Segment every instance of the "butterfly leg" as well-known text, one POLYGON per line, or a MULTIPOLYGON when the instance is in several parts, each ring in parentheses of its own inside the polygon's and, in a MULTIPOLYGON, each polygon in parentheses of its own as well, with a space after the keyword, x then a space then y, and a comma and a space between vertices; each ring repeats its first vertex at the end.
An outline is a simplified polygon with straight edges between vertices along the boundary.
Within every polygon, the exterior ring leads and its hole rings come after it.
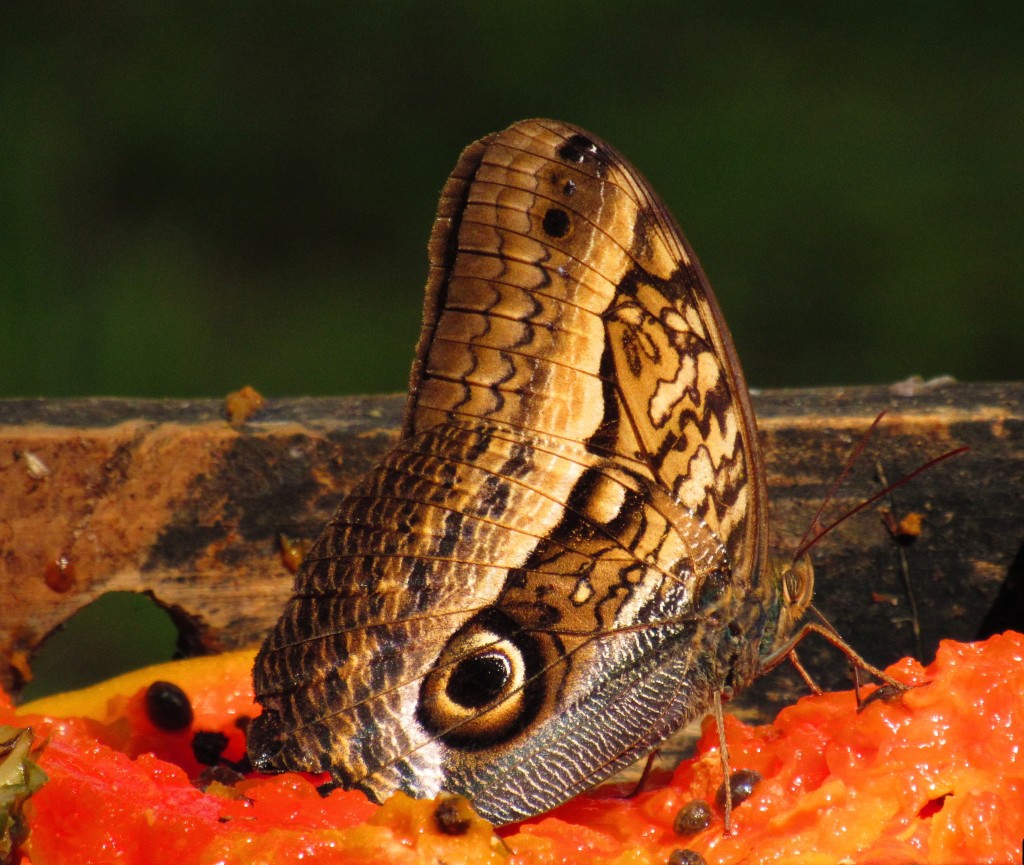
MULTIPOLYGON (((792 654, 798 643, 814 632, 818 634, 843 653, 854 668, 858 705, 861 705, 857 672, 863 670, 889 687, 892 692, 904 692, 911 687, 896 680, 866 660, 831 628, 812 622, 803 624, 794 636, 784 645, 761 661, 761 674, 771 671, 787 658, 792 661, 792 654)), ((805 671, 800 674, 808 681, 805 671)))
POLYGON ((625 798, 633 798, 642 792, 646 786, 649 779, 655 762, 661 755, 657 748, 649 753, 645 761, 644 767, 639 778, 636 782, 633 788, 625 798))
POLYGON ((343 785, 337 780, 332 777, 331 779, 318 785, 316 788, 317 793, 323 798, 326 798, 334 789, 342 789, 343 785))
POLYGON ((798 657, 796 651, 795 645, 789 652, 787 657, 791 664, 801 677, 812 693, 819 696, 823 692, 819 685, 815 682, 798 657))
POLYGON ((731 813, 732 809, 732 800, 730 780, 731 775, 729 761, 728 745, 726 740, 721 695, 717 690, 714 695, 713 708, 719 739, 720 752, 723 774, 723 784, 725 792, 724 803, 724 835, 732 835, 731 813))

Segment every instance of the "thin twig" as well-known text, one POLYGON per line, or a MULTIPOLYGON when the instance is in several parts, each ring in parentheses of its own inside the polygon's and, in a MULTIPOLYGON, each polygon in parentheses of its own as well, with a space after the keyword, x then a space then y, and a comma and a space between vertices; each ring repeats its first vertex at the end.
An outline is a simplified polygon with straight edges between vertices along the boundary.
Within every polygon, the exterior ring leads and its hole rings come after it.
MULTIPOLYGON (((923 660, 923 654, 920 621, 917 602, 909 567, 909 563, 902 545, 896 538, 896 543, 899 560, 899 568, 911 614, 912 631, 914 642, 914 656, 919 660, 923 660)), ((900 520, 897 510, 892 487, 890 487, 881 462, 876 460, 876 472, 879 482, 887 491, 887 498, 894 523, 898 525, 900 520)))

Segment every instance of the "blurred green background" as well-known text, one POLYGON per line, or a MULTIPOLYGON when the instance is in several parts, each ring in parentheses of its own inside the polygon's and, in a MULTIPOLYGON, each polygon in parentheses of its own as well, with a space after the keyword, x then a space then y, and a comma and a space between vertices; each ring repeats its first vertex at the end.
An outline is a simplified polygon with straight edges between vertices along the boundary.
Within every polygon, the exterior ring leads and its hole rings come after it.
MULTIPOLYGON (((217 396, 249 383, 268 396, 404 390, 420 318, 427 240, 439 191, 464 145, 523 116, 548 116, 580 123, 616 145, 643 171, 676 214, 717 290, 752 386, 858 384, 948 373, 967 380, 1024 378, 1024 251, 1024 5, 1017 3, 718 4, 613 2, 154 3, 7 4, 0 38, 0 396, 217 396)), ((173 651, 174 626, 142 596, 111 595, 52 641, 64 654, 38 658, 32 694, 80 683, 173 651), (158 648, 111 621, 136 623, 158 648)))
POLYGON ((1024 310, 1024 5, 1013 3, 720 4, 588 2, 534 3, 244 3, 16 4, 5 9, 0 45, 0 396, 219 396, 248 382, 269 396, 403 390, 419 323, 426 243, 439 190, 465 144, 525 116, 550 116, 579 123, 614 143, 646 174, 676 214, 716 287, 752 386, 890 382, 914 373, 976 379, 1024 378, 1020 333, 1024 310))

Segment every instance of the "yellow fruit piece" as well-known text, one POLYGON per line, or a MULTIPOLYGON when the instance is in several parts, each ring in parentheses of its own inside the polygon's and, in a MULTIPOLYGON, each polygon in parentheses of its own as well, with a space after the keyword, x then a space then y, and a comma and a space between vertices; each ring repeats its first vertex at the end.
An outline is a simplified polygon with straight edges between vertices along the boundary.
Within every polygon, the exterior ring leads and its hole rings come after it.
POLYGON ((178 685, 194 699, 201 699, 204 693, 222 693, 227 689, 234 690, 247 687, 251 681, 251 671, 256 651, 256 647, 219 654, 203 656, 148 666, 120 675, 89 687, 44 697, 19 706, 16 711, 19 715, 36 714, 54 717, 81 717, 105 722, 109 716, 108 707, 112 699, 130 695, 141 689, 149 687, 154 681, 166 681, 178 685))

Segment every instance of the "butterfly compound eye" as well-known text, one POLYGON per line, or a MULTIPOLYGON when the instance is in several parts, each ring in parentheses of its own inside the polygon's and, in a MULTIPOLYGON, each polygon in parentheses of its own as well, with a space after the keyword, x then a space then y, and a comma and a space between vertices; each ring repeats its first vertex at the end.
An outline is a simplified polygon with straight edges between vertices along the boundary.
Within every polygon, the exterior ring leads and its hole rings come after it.
POLYGON ((791 564, 784 572, 782 582, 785 602, 802 611, 810 602, 813 595, 813 569, 807 556, 803 556, 791 564))
POLYGON ((538 650, 531 636, 518 632, 504 617, 482 616, 472 621, 449 640, 421 687, 417 716, 424 728, 450 746, 469 750, 491 746, 507 740, 521 731, 536 715, 541 698, 537 673, 540 665, 538 650))

